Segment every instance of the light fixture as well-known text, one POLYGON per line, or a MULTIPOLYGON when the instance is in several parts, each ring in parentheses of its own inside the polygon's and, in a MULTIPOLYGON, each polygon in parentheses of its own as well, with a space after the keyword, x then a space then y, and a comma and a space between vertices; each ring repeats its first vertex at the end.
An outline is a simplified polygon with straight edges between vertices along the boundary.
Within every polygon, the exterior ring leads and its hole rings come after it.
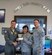
POLYGON ((42 7, 49 13, 50 11, 50 9, 49 9, 45 6, 42 7))
POLYGON ((46 6, 43 6, 44 9, 46 6))
POLYGON ((47 10, 48 14, 50 11, 48 8, 47 10))
POLYGON ((15 11, 21 9, 21 6, 17 6, 15 9, 15 11))

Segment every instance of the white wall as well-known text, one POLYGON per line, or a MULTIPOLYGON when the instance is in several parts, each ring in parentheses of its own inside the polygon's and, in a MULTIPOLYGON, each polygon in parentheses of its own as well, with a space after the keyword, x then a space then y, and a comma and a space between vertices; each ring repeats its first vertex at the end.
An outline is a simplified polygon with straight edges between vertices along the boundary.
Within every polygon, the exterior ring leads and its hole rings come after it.
POLYGON ((0 23, 0 44, 3 45, 5 44, 4 37, 1 33, 2 26, 3 27, 10 27, 10 22, 13 18, 14 20, 14 15, 42 15, 43 17, 43 15, 47 16, 47 30, 52 27, 52 23, 51 25, 52 20, 52 0, 0 0, 0 9, 4 8, 5 9, 6 9, 5 22, 6 23, 0 23), (27 2, 32 2, 39 3, 48 7, 51 11, 50 13, 48 13, 40 6, 36 6, 30 5, 26 6, 19 10, 15 12, 14 11, 14 10, 17 6, 23 4, 21 3, 26 3, 27 2))

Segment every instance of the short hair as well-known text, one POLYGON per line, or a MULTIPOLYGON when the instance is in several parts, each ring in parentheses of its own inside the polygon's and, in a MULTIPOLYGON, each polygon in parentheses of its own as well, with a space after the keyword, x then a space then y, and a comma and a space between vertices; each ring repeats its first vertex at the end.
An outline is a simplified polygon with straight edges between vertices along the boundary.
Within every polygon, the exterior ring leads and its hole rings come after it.
POLYGON ((28 26, 26 24, 25 26, 24 24, 23 29, 26 28, 29 30, 28 26))
POLYGON ((33 20, 36 21, 36 19, 39 23, 39 19, 37 18, 33 20))
POLYGON ((14 20, 12 20, 11 23, 13 22, 17 22, 14 20))

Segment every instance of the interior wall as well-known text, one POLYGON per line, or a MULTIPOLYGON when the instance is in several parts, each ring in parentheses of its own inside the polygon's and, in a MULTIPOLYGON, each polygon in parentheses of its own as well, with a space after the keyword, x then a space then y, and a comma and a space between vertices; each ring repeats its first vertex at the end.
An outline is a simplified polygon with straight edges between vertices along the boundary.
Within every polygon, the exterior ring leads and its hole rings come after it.
MULTIPOLYGON (((35 15, 33 16, 39 15, 37 16, 41 15, 39 16, 43 15, 41 16, 47 16, 47 32, 48 30, 48 29, 52 27, 52 23, 51 25, 52 20, 52 5, 51 7, 52 3, 52 0, 0 0, 0 9, 6 9, 5 19, 5 23, 0 23, 0 45, 4 45, 5 44, 4 35, 1 34, 2 28, 3 27, 10 27, 10 23, 13 18, 14 20, 14 16, 17 15, 35 15), (47 6, 51 11, 50 13, 47 13, 46 10, 41 7, 42 6, 30 5, 26 6, 15 12, 14 11, 15 8, 20 5, 24 3, 26 3, 27 2, 33 2, 41 4, 47 6)), ((47 33, 48 35, 48 32, 47 33)))

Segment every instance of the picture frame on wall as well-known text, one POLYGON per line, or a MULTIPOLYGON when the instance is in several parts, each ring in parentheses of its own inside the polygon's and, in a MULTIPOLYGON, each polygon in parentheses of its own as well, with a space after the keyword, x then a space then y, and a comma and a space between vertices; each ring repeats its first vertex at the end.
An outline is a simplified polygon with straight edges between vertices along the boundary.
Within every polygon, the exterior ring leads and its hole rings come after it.
POLYGON ((5 21, 5 14, 6 10, 4 9, 0 9, 0 23, 4 23, 5 21))

